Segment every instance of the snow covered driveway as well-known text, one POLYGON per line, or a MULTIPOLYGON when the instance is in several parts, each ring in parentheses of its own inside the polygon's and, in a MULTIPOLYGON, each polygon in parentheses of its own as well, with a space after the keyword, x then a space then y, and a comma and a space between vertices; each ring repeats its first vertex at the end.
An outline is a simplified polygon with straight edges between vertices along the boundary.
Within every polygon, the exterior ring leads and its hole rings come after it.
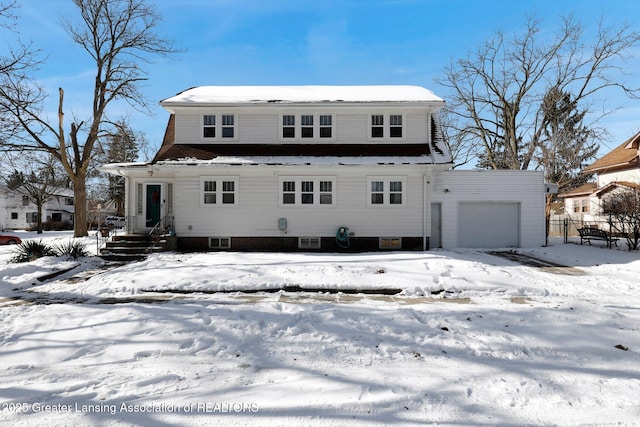
POLYGON ((563 274, 521 264, 480 251, 355 254, 266 254, 262 253, 162 254, 79 281, 65 279, 83 269, 96 267, 95 261, 85 261, 67 275, 40 283, 35 279, 59 267, 60 260, 45 259, 26 265, 0 264, 0 362, 3 372, 0 382, 0 425, 156 425, 160 426, 249 425, 417 425, 427 423, 446 425, 635 425, 640 417, 640 255, 623 251, 560 244, 543 248, 522 248, 519 252, 574 267, 585 274, 563 274), (303 287, 348 288, 401 288, 403 293, 390 296, 276 292, 256 292, 294 285, 303 287), (162 296, 162 303, 103 304, 104 300, 145 298, 162 296), (22 304, 13 298, 40 295, 39 303, 22 304), (218 290, 247 290, 253 293, 203 293, 218 290), (42 304, 48 300, 77 302, 42 304))

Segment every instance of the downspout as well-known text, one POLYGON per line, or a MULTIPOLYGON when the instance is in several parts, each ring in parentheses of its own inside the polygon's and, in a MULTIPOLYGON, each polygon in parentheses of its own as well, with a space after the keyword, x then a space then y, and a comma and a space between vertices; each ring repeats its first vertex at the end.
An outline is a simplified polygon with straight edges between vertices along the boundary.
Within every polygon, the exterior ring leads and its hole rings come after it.
POLYGON ((423 181, 422 179, 423 187, 423 231, 422 242, 423 240, 422 250, 425 251, 427 250, 427 246, 426 225, 426 216, 427 194, 427 184, 426 171, 423 175, 423 181))
MULTIPOLYGON (((423 174, 423 239, 423 251, 427 251, 427 211, 430 216, 430 203, 428 212, 427 209, 427 204, 429 200, 430 181, 432 169, 423 174), (427 181, 427 173, 429 176, 429 181, 427 181)), ((426 131, 427 143, 430 153, 431 165, 436 165, 435 156, 435 147, 432 140, 431 128, 433 119, 431 115, 435 114, 430 109, 427 116, 426 131)))

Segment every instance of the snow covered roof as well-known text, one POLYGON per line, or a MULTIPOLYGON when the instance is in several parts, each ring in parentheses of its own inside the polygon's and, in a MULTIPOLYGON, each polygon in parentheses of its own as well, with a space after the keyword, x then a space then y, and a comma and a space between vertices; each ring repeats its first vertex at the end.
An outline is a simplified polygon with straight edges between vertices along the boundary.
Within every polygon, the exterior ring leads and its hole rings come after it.
POLYGON ((324 102, 345 102, 349 103, 372 102, 428 102, 445 103, 442 99, 429 90, 419 86, 399 85, 381 85, 379 86, 204 86, 188 89, 160 102, 164 106, 171 104, 213 104, 220 103, 224 104, 243 103, 301 103, 324 102))
POLYGON ((185 158, 173 160, 166 160, 157 162, 156 165, 190 165, 194 166, 201 165, 305 165, 316 165, 320 166, 333 165, 394 165, 403 164, 407 165, 416 164, 431 164, 435 162, 431 156, 426 155, 422 156, 398 156, 394 157, 390 156, 378 157, 371 156, 365 157, 359 156, 343 157, 321 156, 220 156, 207 160, 192 158, 185 158))

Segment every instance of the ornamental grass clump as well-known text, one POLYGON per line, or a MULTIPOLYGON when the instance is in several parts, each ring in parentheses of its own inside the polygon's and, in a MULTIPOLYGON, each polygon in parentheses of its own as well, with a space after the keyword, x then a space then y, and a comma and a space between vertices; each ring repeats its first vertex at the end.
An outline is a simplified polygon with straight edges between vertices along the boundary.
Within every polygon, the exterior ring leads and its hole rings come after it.
POLYGON ((86 247, 86 244, 81 241, 77 240, 68 240, 64 243, 58 244, 54 249, 56 252, 57 256, 67 256, 76 259, 83 257, 89 256, 89 253, 86 247))
POLYGON ((57 256, 57 251, 52 247, 44 243, 40 240, 39 241, 31 240, 27 240, 16 246, 17 254, 10 261, 14 263, 23 263, 33 261, 39 258, 50 256, 57 256))

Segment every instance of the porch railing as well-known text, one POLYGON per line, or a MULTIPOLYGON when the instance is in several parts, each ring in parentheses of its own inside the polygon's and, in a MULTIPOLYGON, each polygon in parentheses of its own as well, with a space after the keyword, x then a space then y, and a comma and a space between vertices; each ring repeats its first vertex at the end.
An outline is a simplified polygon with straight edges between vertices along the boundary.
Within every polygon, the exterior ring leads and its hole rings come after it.
POLYGON ((149 252, 152 252, 154 248, 158 245, 163 236, 170 235, 175 235, 174 220, 174 216, 165 216, 155 225, 149 233, 150 241, 149 252))

